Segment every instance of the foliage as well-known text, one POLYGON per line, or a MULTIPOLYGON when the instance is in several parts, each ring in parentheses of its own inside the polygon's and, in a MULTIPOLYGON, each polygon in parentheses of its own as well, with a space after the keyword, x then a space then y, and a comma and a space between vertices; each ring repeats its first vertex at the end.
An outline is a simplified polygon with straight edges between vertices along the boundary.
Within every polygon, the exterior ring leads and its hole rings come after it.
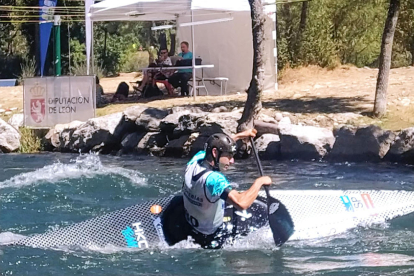
POLYGON ((35 153, 41 151, 42 149, 41 141, 39 137, 35 134, 35 130, 29 128, 23 127, 19 129, 21 136, 19 152, 22 153, 35 153))
MULTIPOLYGON (((71 75, 78 76, 83 76, 87 75, 87 65, 85 61, 82 61, 78 63, 74 63, 74 64, 71 68, 71 75)), ((96 65, 95 66, 93 71, 91 67, 90 70, 90 74, 94 73, 99 79, 103 78, 105 76, 103 68, 100 67, 96 65)))
MULTIPOLYGON (((340 64, 353 64, 359 67, 368 66, 378 67, 377 61, 380 51, 381 39, 389 4, 389 0, 370 0, 366 1, 354 0, 341 1, 337 0, 317 0, 308 2, 308 14, 305 28, 301 31, 300 24, 303 3, 289 3, 278 5, 277 19, 278 27, 278 62, 280 70, 287 65, 291 67, 314 64, 324 67, 334 67, 340 64)), ((410 49, 414 52, 414 48, 409 47, 414 44, 413 8, 414 2, 409 0, 403 0, 401 15, 398 22, 397 33, 394 43, 394 52, 393 67, 406 66, 412 63, 410 49)))
POLYGON ((34 59, 27 56, 23 59, 23 60, 21 64, 21 73, 19 77, 19 82, 21 82, 26 78, 30 78, 35 76, 36 74, 36 63, 34 59))
MULTIPOLYGON (((294 1, 277 4, 278 68, 312 65, 318 65, 331 68, 341 64, 354 64, 358 66, 378 66, 381 37, 390 0, 314 0, 306 3, 294 1)), ((166 32, 167 42, 171 44, 169 33, 176 30, 154 31, 150 30, 153 25, 170 24, 170 22, 95 22, 94 27, 94 54, 97 65, 104 70, 105 75, 116 75, 121 71, 136 71, 136 69, 147 65, 141 51, 145 51, 154 58, 160 46, 158 38, 161 32, 166 32)), ((26 55, 35 58, 37 53, 37 23, 28 22, 24 23, 10 22, 9 16, 18 16, 17 12, 0 10, 0 37, 0 78, 11 78, 22 75, 20 64, 26 55)), ((392 67, 414 65, 414 0, 401 0, 401 9, 394 41, 392 67)), ((70 69, 81 66, 85 60, 85 22, 74 20, 70 17, 63 18, 61 29, 62 74, 70 74, 70 69)), ((2 5, 29 6, 38 6, 38 0, 2 0, 2 5)), ((52 35, 44 72, 53 71, 53 36, 52 35)), ((85 1, 73 0, 71 1, 58 1, 57 6, 83 6, 85 1)), ((36 72, 40 71, 37 64, 36 72)))

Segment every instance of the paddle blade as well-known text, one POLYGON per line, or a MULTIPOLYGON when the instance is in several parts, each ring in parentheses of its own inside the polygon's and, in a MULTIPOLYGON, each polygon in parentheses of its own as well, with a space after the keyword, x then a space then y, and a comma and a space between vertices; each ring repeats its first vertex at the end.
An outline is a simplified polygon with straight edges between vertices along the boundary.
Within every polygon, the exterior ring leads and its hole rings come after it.
POLYGON ((278 200, 272 197, 268 197, 267 199, 269 224, 273 234, 274 241, 277 246, 281 246, 290 238, 294 231, 294 224, 288 211, 284 204, 283 204, 278 200))

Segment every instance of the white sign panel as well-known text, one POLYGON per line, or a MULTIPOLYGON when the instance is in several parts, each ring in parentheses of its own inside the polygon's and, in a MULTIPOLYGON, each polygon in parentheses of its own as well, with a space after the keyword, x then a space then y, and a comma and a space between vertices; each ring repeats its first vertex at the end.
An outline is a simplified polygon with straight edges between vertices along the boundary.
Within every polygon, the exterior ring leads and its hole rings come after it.
POLYGON ((53 127, 57 124, 68 123, 75 120, 84 121, 95 116, 96 99, 95 92, 95 76, 64 76, 62 77, 53 77, 29 78, 24 80, 24 125, 35 128, 46 128, 53 127))

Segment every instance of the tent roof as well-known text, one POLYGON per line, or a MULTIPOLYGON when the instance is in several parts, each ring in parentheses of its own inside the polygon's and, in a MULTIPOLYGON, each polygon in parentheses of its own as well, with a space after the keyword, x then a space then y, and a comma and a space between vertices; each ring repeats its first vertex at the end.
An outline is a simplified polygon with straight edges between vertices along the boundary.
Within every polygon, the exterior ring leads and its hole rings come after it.
POLYGON ((243 11, 246 12, 251 10, 247 0, 161 0, 106 0, 91 6, 90 16, 93 21, 150 21, 175 20, 177 16, 185 15, 189 15, 191 11, 195 11, 199 14, 206 14, 243 11))

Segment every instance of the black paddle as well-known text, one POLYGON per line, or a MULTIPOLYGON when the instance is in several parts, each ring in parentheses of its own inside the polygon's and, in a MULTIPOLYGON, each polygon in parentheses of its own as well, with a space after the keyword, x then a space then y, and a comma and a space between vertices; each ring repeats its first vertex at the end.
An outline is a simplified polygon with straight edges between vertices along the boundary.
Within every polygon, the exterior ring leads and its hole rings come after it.
MULTIPOLYGON (((294 225, 291 217, 286 207, 278 200, 270 196, 269 186, 264 186, 267 197, 268 214, 269 224, 273 234, 274 241, 276 246, 280 246, 284 244, 290 237, 294 231, 294 225)), ((250 137, 250 140, 255 157, 259 171, 261 176, 263 176, 263 170, 256 148, 252 137, 250 137)))

